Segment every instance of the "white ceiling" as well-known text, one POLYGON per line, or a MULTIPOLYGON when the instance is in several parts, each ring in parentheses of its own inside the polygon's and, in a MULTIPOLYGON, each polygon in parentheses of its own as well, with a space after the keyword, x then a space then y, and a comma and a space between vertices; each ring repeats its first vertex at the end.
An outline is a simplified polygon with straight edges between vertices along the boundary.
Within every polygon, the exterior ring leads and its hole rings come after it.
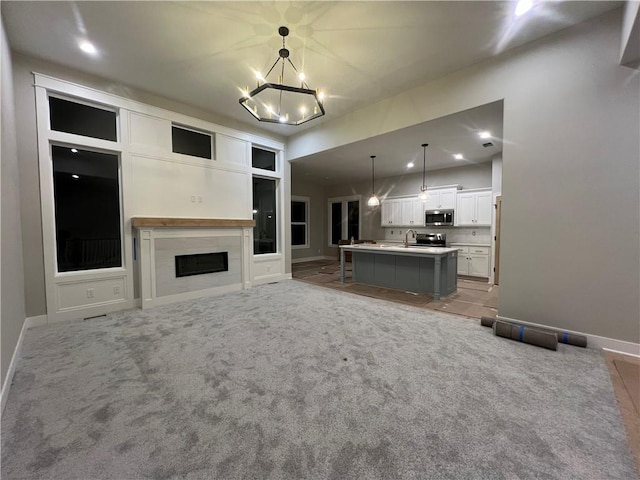
POLYGON ((306 179, 315 183, 325 185, 340 183, 350 183, 371 180, 371 155, 375 155, 375 177, 379 178, 409 174, 421 173, 425 163, 427 171, 487 162, 502 152, 503 118, 503 102, 499 101, 438 119, 299 159, 291 164, 295 178, 306 179), (491 132, 491 139, 481 139, 478 134, 483 131, 491 132), (452 156, 458 152, 465 158, 457 160, 452 156), (414 163, 414 168, 406 168, 409 161, 414 163), (424 152, 421 145, 425 143, 429 145, 424 152), (494 145, 487 147, 482 146, 488 142, 494 145))
MULTIPOLYGON (((617 1, 537 1, 529 15, 514 17, 515 1, 382 1, 360 2, 340 1, 186 2, 119 1, 107 2, 38 2, 2 0, 0 6, 9 42, 14 51, 34 56, 211 111, 221 118, 249 124, 286 137, 352 111, 369 102, 380 100, 600 14, 623 4, 617 1), (294 64, 306 73, 308 86, 326 91, 326 116, 299 127, 260 123, 238 104, 242 88, 255 86, 254 70, 265 71, 275 60, 282 41, 276 31, 283 24, 292 30, 286 41, 294 64), (91 58, 78 49, 78 39, 90 39, 100 51, 91 58)), ((498 141, 501 137, 501 105, 446 119, 349 146, 316 158, 305 159, 305 174, 334 184, 336 175, 349 180, 361 179, 363 162, 370 167, 369 155, 378 155, 376 166, 381 176, 402 174, 404 165, 412 158, 422 165, 421 143, 431 143, 426 155, 431 169, 455 165, 450 153, 464 153, 467 162, 483 162, 502 149, 499 140, 494 151, 478 147, 475 128, 490 129, 498 141)))

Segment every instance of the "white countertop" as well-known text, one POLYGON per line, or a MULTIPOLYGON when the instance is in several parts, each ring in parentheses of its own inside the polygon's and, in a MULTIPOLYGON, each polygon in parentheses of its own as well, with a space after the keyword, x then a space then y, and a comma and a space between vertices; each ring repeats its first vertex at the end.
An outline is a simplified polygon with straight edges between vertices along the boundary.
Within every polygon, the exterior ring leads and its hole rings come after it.
POLYGON ((443 255, 460 250, 456 248, 426 247, 416 246, 409 246, 405 248, 403 244, 383 243, 378 243, 374 244, 341 245, 339 248, 352 251, 359 250, 364 250, 382 253, 386 252, 393 253, 417 254, 430 255, 443 255))
POLYGON ((479 243, 461 242, 450 243, 451 246, 465 246, 484 247, 489 247, 492 245, 488 244, 479 243))

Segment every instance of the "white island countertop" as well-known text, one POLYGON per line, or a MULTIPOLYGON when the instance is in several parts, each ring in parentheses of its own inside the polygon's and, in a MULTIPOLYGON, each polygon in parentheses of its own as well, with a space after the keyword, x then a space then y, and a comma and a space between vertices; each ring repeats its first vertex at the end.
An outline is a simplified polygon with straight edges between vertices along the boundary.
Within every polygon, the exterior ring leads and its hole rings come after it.
POLYGON ((437 247, 432 247, 418 246, 414 244, 410 244, 406 247, 401 243, 379 243, 373 244, 361 243, 363 244, 347 245, 341 245, 340 248, 346 250, 355 251, 362 250, 381 253, 384 252, 393 252, 409 254, 436 255, 443 255, 460 250, 459 248, 437 247))

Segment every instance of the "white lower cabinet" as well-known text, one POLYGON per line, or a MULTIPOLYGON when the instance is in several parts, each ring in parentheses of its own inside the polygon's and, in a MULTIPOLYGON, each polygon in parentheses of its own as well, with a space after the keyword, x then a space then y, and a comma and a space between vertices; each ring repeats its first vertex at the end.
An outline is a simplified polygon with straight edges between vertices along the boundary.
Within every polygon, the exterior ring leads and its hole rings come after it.
POLYGON ((459 248, 458 257, 458 275, 474 276, 479 277, 489 277, 489 256, 490 246, 481 246, 470 244, 451 244, 451 247, 459 248))

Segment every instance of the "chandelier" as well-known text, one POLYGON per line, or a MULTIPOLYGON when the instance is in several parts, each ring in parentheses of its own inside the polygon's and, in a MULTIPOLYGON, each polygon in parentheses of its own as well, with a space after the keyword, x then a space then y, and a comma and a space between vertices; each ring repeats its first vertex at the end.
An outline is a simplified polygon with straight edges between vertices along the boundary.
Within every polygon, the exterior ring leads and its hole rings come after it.
POLYGON ((247 86, 243 92, 243 96, 239 100, 240 104, 259 121, 289 125, 299 125, 324 115, 325 111, 322 103, 323 97, 322 93, 309 88, 306 82, 304 73, 298 71, 289 57, 290 52, 285 46, 285 38, 289 33, 289 29, 282 25, 278 30, 279 35, 282 36, 282 47, 279 51, 279 55, 267 73, 264 77, 259 73, 255 75, 258 79, 256 88, 250 91, 247 86), (285 85, 285 66, 290 66, 290 77, 295 77, 300 86, 285 85), (275 69, 278 74, 277 81, 269 80, 269 76, 275 69))

